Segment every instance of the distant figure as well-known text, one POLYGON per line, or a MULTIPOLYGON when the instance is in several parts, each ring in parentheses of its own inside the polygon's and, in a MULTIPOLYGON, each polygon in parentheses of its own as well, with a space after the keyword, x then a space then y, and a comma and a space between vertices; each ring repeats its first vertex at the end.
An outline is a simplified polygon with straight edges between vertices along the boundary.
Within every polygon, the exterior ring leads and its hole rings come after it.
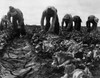
POLYGON ((54 34, 59 34, 59 21, 57 13, 57 9, 55 7, 51 6, 49 7, 45 10, 43 11, 41 21, 42 30, 44 30, 46 32, 54 32, 54 34), (46 17, 46 24, 44 28, 44 20, 46 17), (52 18, 51 25, 50 23, 50 19, 52 18))
POLYGON ((80 31, 81 29, 81 23, 82 21, 80 17, 76 15, 76 16, 73 17, 74 27, 75 30, 80 31))
POLYGON ((5 15, 1 18, 0 29, 1 31, 7 28, 8 24, 10 24, 10 23, 8 19, 7 15, 5 15))
POLYGON ((7 13, 9 21, 13 23, 13 27, 14 31, 20 35, 21 34, 22 35, 26 35, 24 24, 24 21, 23 14, 20 10, 15 8, 11 6, 9 8, 9 12, 7 13), (12 16, 12 20, 13 21, 11 21, 11 18, 12 16))
POLYGON ((67 14, 63 17, 62 22, 62 29, 65 29, 69 32, 73 30, 73 26, 72 15, 71 14, 67 14), (65 26, 64 28, 64 24, 65 22, 65 26))
POLYGON ((96 30, 97 28, 97 24, 99 20, 98 18, 93 15, 90 15, 88 18, 87 23, 86 21, 87 31, 90 32, 92 30, 96 30), (91 24, 92 24, 92 25, 91 26, 91 24))

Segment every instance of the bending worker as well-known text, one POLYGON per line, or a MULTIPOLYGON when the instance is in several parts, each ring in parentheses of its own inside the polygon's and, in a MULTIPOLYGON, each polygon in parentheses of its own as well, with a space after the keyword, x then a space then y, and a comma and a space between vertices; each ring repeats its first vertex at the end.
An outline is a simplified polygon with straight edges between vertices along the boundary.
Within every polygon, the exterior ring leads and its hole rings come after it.
POLYGON ((7 28, 9 26, 7 25, 11 23, 9 21, 7 15, 4 15, 1 19, 0 25, 0 29, 1 31, 7 28))
POLYGON ((69 32, 73 30, 73 24, 72 15, 71 14, 67 14, 63 17, 62 22, 62 29, 65 29, 69 32), (64 25, 65 22, 65 27, 64 25))
POLYGON ((20 35, 21 34, 22 35, 26 35, 24 24, 24 22, 23 13, 18 9, 11 6, 9 8, 9 12, 7 13, 9 21, 13 23, 13 27, 14 31, 20 35), (12 20, 13 21, 11 21, 11 18, 12 16, 12 20))
POLYGON ((90 32, 92 30, 96 30, 97 28, 97 24, 99 20, 98 18, 93 15, 90 15, 87 20, 86 24, 87 28, 87 31, 90 32), (91 26, 91 24, 92 24, 92 25, 91 26))
POLYGON ((59 34, 59 21, 57 13, 57 9, 55 7, 51 6, 49 7, 45 10, 43 11, 41 21, 42 30, 44 30, 46 32, 53 32, 55 34, 59 34), (46 19, 46 25, 44 27, 44 19, 46 19), (51 17, 52 18, 51 25, 50 23, 51 17))
POLYGON ((73 17, 74 27, 75 30, 80 31, 81 29, 81 23, 82 21, 80 17, 81 16, 77 16, 77 15, 73 17))

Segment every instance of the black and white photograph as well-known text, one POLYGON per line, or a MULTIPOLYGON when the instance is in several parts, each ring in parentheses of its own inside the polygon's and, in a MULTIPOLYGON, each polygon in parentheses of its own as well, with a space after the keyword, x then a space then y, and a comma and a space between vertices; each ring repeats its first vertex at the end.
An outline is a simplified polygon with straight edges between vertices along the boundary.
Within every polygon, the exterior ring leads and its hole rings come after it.
POLYGON ((0 0, 0 78, 100 78, 100 19, 100 0, 0 0))

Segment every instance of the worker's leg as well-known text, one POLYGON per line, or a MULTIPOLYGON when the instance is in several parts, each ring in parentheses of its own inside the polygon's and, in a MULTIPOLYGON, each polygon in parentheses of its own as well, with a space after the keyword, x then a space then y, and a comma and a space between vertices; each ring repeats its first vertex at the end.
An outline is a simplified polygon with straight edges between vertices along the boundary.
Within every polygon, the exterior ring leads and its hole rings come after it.
POLYGON ((86 23, 87 31, 90 32, 91 31, 90 22, 88 20, 86 23))
POLYGON ((95 22, 93 22, 92 30, 96 30, 97 28, 97 23, 95 22))
POLYGON ((58 35, 59 34, 59 30, 60 28, 58 16, 57 15, 55 24, 54 29, 54 33, 58 35))
MULTIPOLYGON (((24 22, 22 22, 22 25, 20 27, 20 34, 22 35, 26 35, 26 32, 24 22)), ((20 21, 19 22, 20 24, 20 21)))
POLYGON ((0 31, 4 30, 3 29, 3 26, 1 22, 0 24, 0 31))
POLYGON ((13 29, 16 31, 18 29, 18 25, 16 17, 13 17, 12 20, 13 25, 13 29))

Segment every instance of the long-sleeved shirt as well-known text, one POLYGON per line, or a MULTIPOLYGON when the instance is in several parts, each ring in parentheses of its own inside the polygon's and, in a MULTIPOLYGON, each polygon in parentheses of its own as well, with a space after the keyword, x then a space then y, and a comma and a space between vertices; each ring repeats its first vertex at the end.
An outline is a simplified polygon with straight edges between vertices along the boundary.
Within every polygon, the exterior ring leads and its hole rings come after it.
POLYGON ((91 15, 88 17, 88 21, 96 21, 94 22, 98 23, 99 19, 93 15, 91 15))
POLYGON ((62 18, 65 20, 73 21, 72 20, 72 15, 71 14, 67 14, 62 18))
POLYGON ((90 15, 88 18, 88 21, 94 20, 95 16, 94 15, 90 15))
POLYGON ((76 15, 73 17, 73 21, 76 22, 82 22, 81 18, 79 18, 81 17, 76 15))
POLYGON ((24 21, 23 14, 21 11, 22 10, 16 9, 14 7, 14 11, 12 12, 10 11, 7 13, 9 21, 11 21, 10 18, 12 17, 16 17, 17 19, 18 20, 22 23, 24 21))
POLYGON ((64 23, 67 21, 71 26, 72 20, 72 15, 71 14, 67 14, 63 17, 62 22, 62 29, 64 25, 64 23))

